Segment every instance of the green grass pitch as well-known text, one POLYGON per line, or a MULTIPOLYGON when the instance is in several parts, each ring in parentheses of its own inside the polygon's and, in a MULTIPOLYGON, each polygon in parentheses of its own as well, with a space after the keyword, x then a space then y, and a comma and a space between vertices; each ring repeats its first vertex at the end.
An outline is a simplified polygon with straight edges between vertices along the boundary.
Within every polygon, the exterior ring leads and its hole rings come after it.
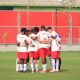
MULTIPOLYGON (((28 72, 24 73, 19 73, 15 71, 15 66, 16 56, 16 52, 0 52, 0 80, 80 80, 80 52, 78 51, 74 52, 62 52, 61 56, 62 58, 62 64, 61 71, 57 73, 50 73, 48 72, 44 74, 45 73, 32 73, 28 72)), ((41 64, 40 65, 41 67, 41 64)))

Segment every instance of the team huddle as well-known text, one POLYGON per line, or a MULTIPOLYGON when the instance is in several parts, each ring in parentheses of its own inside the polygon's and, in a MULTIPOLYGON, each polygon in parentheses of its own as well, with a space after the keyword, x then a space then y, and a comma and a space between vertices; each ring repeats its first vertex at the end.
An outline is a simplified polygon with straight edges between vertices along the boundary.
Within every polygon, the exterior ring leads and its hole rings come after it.
POLYGON ((50 63, 50 68, 49 72, 58 72, 60 70, 61 62, 60 54, 61 46, 61 38, 59 34, 57 32, 53 31, 54 30, 50 27, 46 28, 45 26, 41 26, 40 29, 40 31, 38 27, 35 27, 30 30, 25 29, 27 28, 22 28, 20 32, 17 36, 17 44, 16 42, 17 46, 17 54, 16 67, 16 71, 21 72, 26 72, 28 70, 29 66, 28 64, 30 63, 31 71, 32 73, 36 72, 45 73, 47 72, 47 63, 50 63), (39 70, 39 62, 40 58, 42 62, 42 70, 39 70), (48 62, 47 59, 45 58, 49 57, 49 58, 48 62))

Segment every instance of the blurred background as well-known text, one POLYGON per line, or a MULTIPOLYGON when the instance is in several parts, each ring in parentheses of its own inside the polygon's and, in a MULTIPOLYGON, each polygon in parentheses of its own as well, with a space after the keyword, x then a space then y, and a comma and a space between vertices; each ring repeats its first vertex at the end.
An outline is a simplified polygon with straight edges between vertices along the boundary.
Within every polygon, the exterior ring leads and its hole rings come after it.
POLYGON ((46 27, 50 27, 49 26, 53 28, 56 32, 60 34, 62 39, 62 43, 63 45, 67 45, 71 46, 75 45, 79 46, 80 44, 80 0, 0 0, 0 43, 1 45, 5 44, 4 45, 8 44, 13 45, 11 44, 16 44, 16 35, 20 32, 20 28, 25 27, 28 29, 32 29, 31 28, 36 26, 39 27, 42 25, 45 25, 46 27))

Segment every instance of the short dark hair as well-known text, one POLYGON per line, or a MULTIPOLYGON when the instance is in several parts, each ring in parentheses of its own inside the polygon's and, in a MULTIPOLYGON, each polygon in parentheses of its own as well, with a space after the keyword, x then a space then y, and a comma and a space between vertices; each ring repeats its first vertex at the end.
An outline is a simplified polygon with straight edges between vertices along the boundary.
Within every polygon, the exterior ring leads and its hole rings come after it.
POLYGON ((47 30, 52 29, 52 27, 48 27, 47 30))
POLYGON ((33 30, 33 32, 37 32, 38 33, 39 32, 39 28, 38 27, 34 27, 33 30))
POLYGON ((27 31, 27 29, 26 28, 22 28, 21 31, 22 33, 23 31, 25 35, 27 31))
POLYGON ((46 28, 43 24, 41 27, 41 29, 46 30, 46 28))

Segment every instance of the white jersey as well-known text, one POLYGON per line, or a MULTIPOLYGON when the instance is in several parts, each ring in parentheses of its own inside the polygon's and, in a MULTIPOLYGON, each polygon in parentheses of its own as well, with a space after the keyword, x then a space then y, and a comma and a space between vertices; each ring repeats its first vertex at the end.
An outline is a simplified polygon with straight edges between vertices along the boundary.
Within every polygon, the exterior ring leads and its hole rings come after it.
MULTIPOLYGON (((28 48, 28 52, 33 51, 37 51, 38 49, 38 44, 37 40, 32 40, 32 45, 33 43, 34 47, 30 47, 30 45, 28 48)), ((30 39, 32 37, 37 37, 37 35, 32 33, 32 34, 29 35, 30 39)))
MULTIPOLYGON (((50 35, 49 32, 44 31, 40 31, 37 35, 40 40, 46 40, 50 39, 50 35)), ((49 46, 49 44, 45 44, 39 43, 39 48, 48 48, 49 46)))
POLYGON ((17 37, 17 42, 21 43, 20 44, 20 46, 17 46, 17 51, 20 52, 27 52, 27 47, 25 43, 25 40, 29 42, 30 42, 29 36, 28 38, 26 35, 18 34, 17 37))
MULTIPOLYGON (((51 47, 51 43, 49 43, 48 46, 49 49, 51 47)), ((51 37, 51 33, 49 33, 50 39, 51 37)))
MULTIPOLYGON (((52 39, 51 50, 52 51, 59 51, 59 47, 56 39, 52 39)), ((57 35, 58 34, 54 31, 51 33, 51 37, 52 36, 56 37, 57 35)))

